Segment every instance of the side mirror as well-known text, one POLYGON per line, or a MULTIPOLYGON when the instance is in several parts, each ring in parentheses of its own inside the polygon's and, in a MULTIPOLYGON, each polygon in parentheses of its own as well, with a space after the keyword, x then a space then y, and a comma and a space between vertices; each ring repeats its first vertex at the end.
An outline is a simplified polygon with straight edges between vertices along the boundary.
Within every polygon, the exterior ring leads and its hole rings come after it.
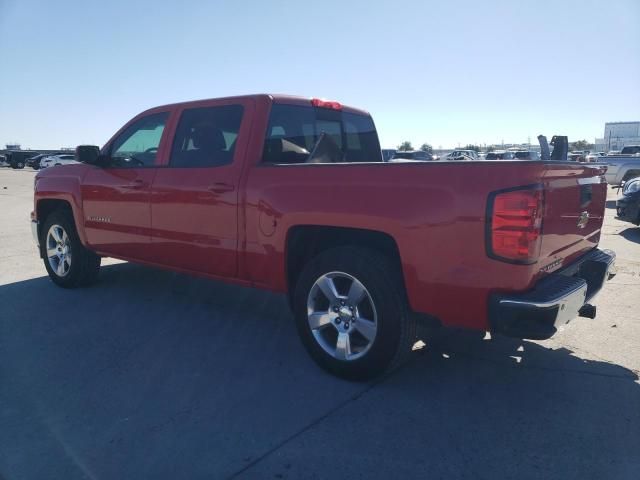
POLYGON ((98 165, 99 164, 100 150, 98 146, 92 145, 80 145, 76 147, 75 154, 76 160, 83 163, 98 165))

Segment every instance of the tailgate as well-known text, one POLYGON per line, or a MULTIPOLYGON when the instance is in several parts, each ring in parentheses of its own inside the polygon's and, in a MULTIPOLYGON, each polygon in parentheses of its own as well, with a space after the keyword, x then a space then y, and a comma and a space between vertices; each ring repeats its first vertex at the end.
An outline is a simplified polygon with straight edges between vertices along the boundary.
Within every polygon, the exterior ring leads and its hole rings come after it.
POLYGON ((558 269, 597 246, 600 236, 605 210, 607 187, 604 177, 605 167, 601 165, 577 164, 569 165, 564 164, 545 164, 545 170, 543 174, 543 181, 545 192, 545 203, 542 230, 542 241, 539 261, 540 273, 544 274, 558 269))

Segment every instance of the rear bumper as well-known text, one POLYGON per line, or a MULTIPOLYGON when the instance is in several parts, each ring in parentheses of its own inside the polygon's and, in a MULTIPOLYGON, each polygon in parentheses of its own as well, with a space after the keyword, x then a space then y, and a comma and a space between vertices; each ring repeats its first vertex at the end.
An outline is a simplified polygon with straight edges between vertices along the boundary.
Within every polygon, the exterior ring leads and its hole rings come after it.
POLYGON ((516 338, 539 339, 547 339, 554 335, 558 328, 578 316, 583 308, 600 290, 606 281, 615 275, 615 255, 613 251, 595 249, 560 271, 550 274, 536 284, 533 289, 525 293, 513 294, 500 293, 491 295, 489 305, 489 319, 492 332, 516 338))

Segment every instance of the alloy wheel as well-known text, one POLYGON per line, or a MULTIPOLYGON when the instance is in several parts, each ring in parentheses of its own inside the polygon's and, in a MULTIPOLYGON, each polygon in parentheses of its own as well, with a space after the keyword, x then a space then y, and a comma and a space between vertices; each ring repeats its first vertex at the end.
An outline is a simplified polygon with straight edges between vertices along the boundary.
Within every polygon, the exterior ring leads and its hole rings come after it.
POLYGON ((47 234, 45 246, 46 246, 46 253, 50 267, 57 276, 62 277, 66 276, 69 272, 71 267, 72 256, 70 240, 69 236, 62 226, 54 224, 50 228, 47 234))
POLYGON ((335 271, 323 275, 317 279, 310 290, 307 300, 307 313, 308 325, 316 341, 326 353, 339 360, 346 361, 352 361, 362 357, 369 351, 376 337, 378 329, 378 319, 376 309, 371 295, 361 282, 353 276, 344 272, 335 271))

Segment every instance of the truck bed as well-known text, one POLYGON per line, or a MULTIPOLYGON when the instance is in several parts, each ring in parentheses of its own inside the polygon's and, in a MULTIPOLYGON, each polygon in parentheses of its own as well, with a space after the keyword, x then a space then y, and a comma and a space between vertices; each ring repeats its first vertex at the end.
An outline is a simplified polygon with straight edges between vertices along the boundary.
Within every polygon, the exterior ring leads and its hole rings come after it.
POLYGON ((487 298, 491 291, 527 291, 536 281, 597 246, 603 219, 606 190, 604 167, 570 162, 514 161, 479 161, 475 162, 436 162, 288 165, 255 168, 249 171, 246 189, 246 269, 253 282, 286 291, 286 272, 274 276, 273 271, 281 271, 284 260, 287 231, 295 225, 331 225, 383 231, 396 241, 403 268, 404 280, 412 310, 432 314, 446 324, 478 328, 479 323, 486 326, 487 298), (490 258, 486 253, 487 204, 489 192, 535 184, 541 185, 546 193, 542 244, 539 261, 529 265, 515 265, 490 258), (583 211, 589 214, 588 224, 581 229, 577 224, 583 211), (265 227, 272 225, 272 220, 277 221, 277 228, 265 227))

